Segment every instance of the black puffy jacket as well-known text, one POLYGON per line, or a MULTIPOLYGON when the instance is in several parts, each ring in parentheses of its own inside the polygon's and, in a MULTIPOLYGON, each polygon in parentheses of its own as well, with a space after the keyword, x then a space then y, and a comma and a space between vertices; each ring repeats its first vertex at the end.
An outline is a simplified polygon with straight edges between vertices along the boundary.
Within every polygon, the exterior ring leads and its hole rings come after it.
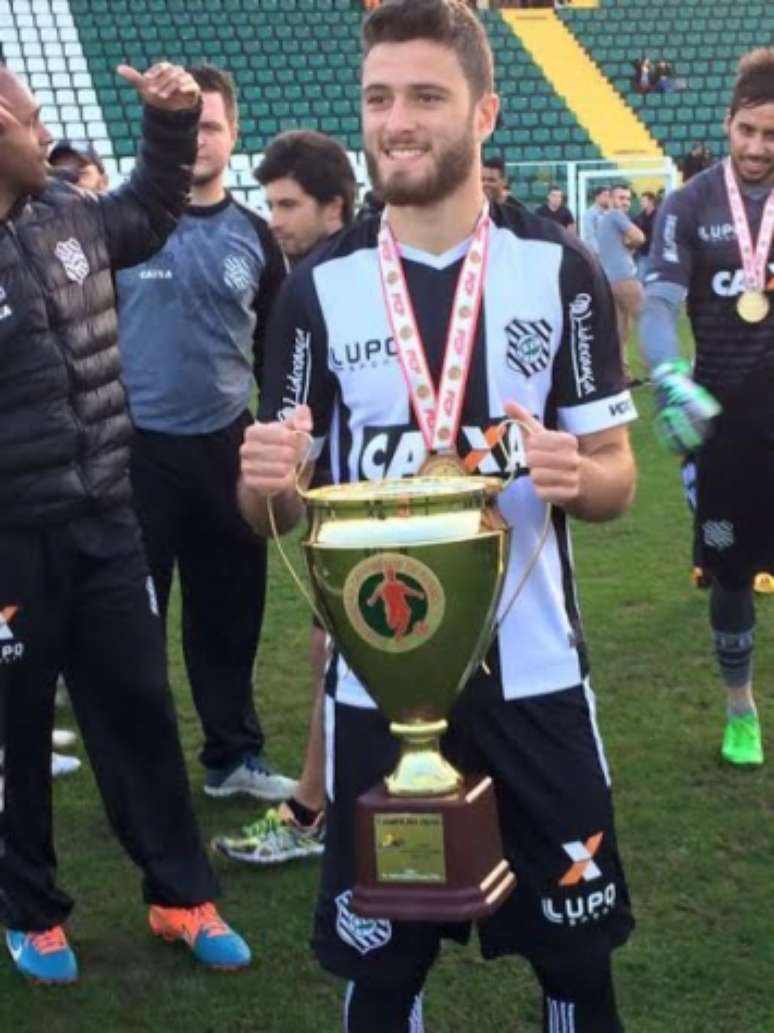
POLYGON ((42 194, 21 200, 0 224, 0 530, 50 525, 111 508, 129 501, 128 450, 131 428, 120 370, 112 270, 142 263, 162 247, 184 209, 190 188, 192 163, 195 158, 198 111, 168 113, 146 107, 139 158, 130 179, 120 189, 98 196, 52 179, 42 194))

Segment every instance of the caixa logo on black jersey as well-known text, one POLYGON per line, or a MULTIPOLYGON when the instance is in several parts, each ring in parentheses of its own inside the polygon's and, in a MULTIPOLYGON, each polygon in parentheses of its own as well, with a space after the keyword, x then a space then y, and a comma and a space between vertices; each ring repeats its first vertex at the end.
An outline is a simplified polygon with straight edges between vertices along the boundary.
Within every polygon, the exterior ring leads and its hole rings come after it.
MULTIPOLYGON (((363 480, 378 480, 416 475, 428 455, 422 434, 418 429, 404 425, 388 427, 367 427, 363 429, 362 448, 358 465, 358 477, 363 480)), ((458 441, 459 453, 469 473, 499 476, 508 476, 514 465, 524 469, 525 464, 521 446, 521 435, 513 425, 500 429, 501 419, 492 419, 483 426, 461 426, 458 441)))
POLYGON ((391 363, 397 360, 398 354, 393 337, 383 338, 371 338, 339 345, 331 345, 329 349, 329 357, 332 368, 337 371, 347 370, 351 371, 368 368, 374 368, 391 363))
MULTIPOLYGON (((733 270, 721 270, 715 273, 712 279, 712 290, 717 296, 729 298, 739 296, 745 289, 745 276, 743 268, 733 270)), ((769 278, 766 288, 767 291, 774 292, 774 262, 768 264, 769 278)))

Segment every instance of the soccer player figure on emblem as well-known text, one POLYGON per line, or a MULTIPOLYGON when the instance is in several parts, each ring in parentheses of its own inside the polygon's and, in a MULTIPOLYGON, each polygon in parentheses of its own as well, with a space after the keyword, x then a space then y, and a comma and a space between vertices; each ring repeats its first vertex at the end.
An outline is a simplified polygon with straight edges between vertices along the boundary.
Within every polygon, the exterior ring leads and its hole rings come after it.
MULTIPOLYGON (((497 507, 511 531, 504 559, 504 584, 493 644, 451 707, 443 754, 464 775, 490 776, 495 790, 504 855, 517 878, 517 888, 478 928, 485 958, 517 953, 527 957, 544 991, 544 1033, 562 1023, 577 1033, 620 1033, 610 954, 627 940, 633 925, 615 834, 609 775, 599 735, 572 572, 569 519, 608 520, 622 514, 633 498, 634 468, 626 426, 636 415, 623 379, 610 289, 587 251, 562 229, 515 206, 484 204, 479 154, 498 117, 491 51, 478 18, 462 0, 392 0, 375 9, 363 22, 363 131, 371 178, 386 202, 385 218, 366 218, 340 235, 287 278, 269 332, 259 421, 245 432, 238 492, 244 515, 260 533, 270 534, 269 496, 279 532, 289 531, 305 513, 295 471, 313 439, 313 459, 328 441, 333 485, 369 494, 362 482, 417 476, 431 453, 453 458, 461 473, 503 479, 497 507), (527 426, 524 460, 530 473, 508 484, 506 451, 497 444, 506 417, 527 426), (534 566, 524 578, 546 526, 547 538, 534 566)), ((467 939, 469 925, 363 917, 351 907, 356 877, 356 800, 393 770, 401 752, 387 720, 338 649, 328 666, 326 709, 328 827, 313 941, 321 965, 351 982, 345 999, 347 1033, 392 1033, 422 1029, 421 990, 445 936, 467 939)), ((414 635, 396 593, 389 628, 384 565, 358 582, 359 611, 366 625, 380 614, 374 634, 414 635)), ((395 576, 414 592, 431 592, 432 580, 395 566, 395 576)), ((418 611, 422 601, 400 589, 401 600, 418 611)))
POLYGON ((726 121, 730 153, 723 161, 698 174, 662 203, 654 233, 640 334, 656 388, 657 428, 669 446, 680 455, 695 454, 697 561, 706 577, 711 578, 710 621, 718 665, 727 693, 727 718, 721 746, 721 757, 731 765, 758 766, 763 763, 762 734, 752 690, 752 661, 755 618, 753 588, 756 572, 774 570, 774 537, 770 526, 774 503, 774 307, 771 303, 774 271, 774 47, 756 49, 741 59, 726 121), (679 356, 677 321, 682 301, 686 299, 696 351, 693 372, 679 356))

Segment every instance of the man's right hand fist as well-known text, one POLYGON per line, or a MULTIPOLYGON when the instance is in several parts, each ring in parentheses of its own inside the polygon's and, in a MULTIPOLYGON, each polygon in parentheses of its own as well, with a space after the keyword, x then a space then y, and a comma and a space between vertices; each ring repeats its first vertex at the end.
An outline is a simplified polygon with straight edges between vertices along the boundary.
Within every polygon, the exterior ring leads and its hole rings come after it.
POLYGON ((661 363, 653 372, 652 377, 655 389, 657 412, 655 423, 656 432, 664 444, 677 454, 686 455, 700 446, 707 434, 711 420, 721 413, 721 407, 717 401, 706 389, 695 383, 688 374, 690 367, 683 359, 661 363))
POLYGON ((306 405, 297 407, 288 419, 266 423, 255 422, 246 429, 243 443, 240 450, 240 470, 243 483, 247 488, 267 496, 295 490, 299 471, 308 456, 312 422, 311 412, 306 405))

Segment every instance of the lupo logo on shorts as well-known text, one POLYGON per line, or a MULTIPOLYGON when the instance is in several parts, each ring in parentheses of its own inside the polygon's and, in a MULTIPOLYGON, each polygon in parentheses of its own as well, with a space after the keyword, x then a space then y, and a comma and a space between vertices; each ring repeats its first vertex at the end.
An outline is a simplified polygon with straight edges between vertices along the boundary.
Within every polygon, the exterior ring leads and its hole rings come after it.
POLYGON ((21 660, 24 654, 25 646, 14 633, 11 624, 19 609, 18 605, 8 605, 0 608, 0 664, 9 664, 21 660))
POLYGON ((542 911, 545 919, 552 924, 574 927, 598 921, 614 909, 617 895, 616 884, 612 880, 604 886, 584 892, 568 892, 584 883, 595 882, 602 877, 602 870, 594 859, 601 847, 604 837, 604 832, 599 832, 582 841, 578 840, 562 844, 562 849, 573 862, 558 881, 559 891, 543 898, 541 902, 542 911))
POLYGON ((390 921, 385 919, 373 919, 363 918, 354 914, 349 907, 349 903, 352 897, 352 890, 346 890, 337 896, 335 901, 337 908, 336 931, 341 940, 356 950, 362 955, 385 946, 392 938, 392 925, 390 921))

